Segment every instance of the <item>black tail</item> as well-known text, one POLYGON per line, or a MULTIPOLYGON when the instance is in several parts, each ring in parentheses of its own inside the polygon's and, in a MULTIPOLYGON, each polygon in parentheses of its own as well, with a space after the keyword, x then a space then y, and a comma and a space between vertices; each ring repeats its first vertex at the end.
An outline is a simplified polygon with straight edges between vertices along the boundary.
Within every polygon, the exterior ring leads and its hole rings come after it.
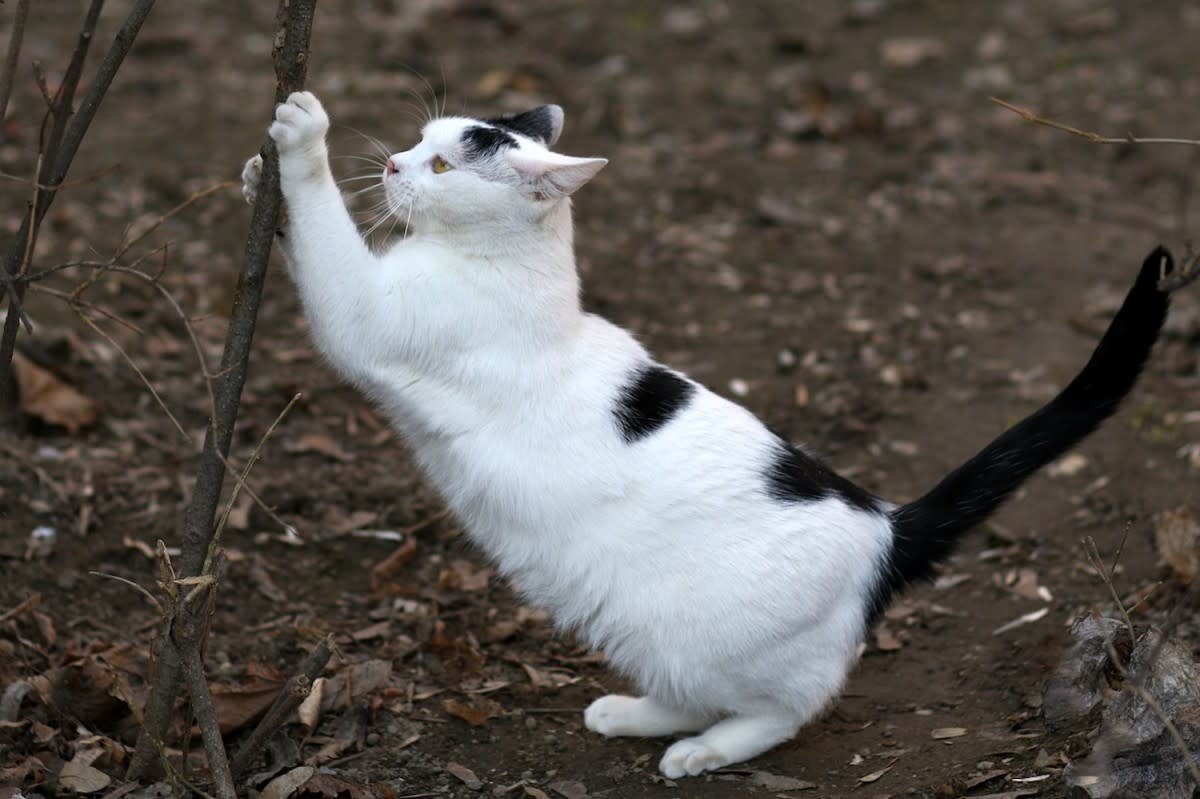
POLYGON ((961 535, 987 518, 1012 493, 1036 471, 1071 448, 1114 413, 1139 376, 1166 317, 1169 296, 1157 287, 1160 279, 1174 268, 1170 252, 1159 246, 1146 258, 1136 281, 1084 369, 1052 401, 999 436, 976 455, 948 475, 924 496, 891 512, 894 534, 890 573, 884 575, 875 610, 881 610, 894 591, 928 574, 933 564, 947 556, 961 535))

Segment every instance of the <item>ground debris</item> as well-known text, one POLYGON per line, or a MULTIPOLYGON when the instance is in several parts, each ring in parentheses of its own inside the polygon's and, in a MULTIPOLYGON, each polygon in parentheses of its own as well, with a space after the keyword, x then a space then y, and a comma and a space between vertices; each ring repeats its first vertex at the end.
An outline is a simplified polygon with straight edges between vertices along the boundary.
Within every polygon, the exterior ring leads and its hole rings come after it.
POLYGON ((1124 625, 1116 620, 1090 615, 1077 620, 1070 631, 1078 643, 1047 684, 1042 711, 1048 727, 1059 731, 1082 726, 1094 730, 1095 742, 1089 754, 1068 764, 1064 773, 1066 784, 1095 799, 1135 796, 1145 799, 1190 799, 1198 786, 1187 766, 1187 755, 1200 764, 1200 666, 1186 648, 1166 639, 1154 628, 1144 631, 1132 645, 1124 625), (1097 707, 1100 715, 1098 729, 1094 729, 1097 707), (1114 655, 1126 663, 1113 662, 1114 655))

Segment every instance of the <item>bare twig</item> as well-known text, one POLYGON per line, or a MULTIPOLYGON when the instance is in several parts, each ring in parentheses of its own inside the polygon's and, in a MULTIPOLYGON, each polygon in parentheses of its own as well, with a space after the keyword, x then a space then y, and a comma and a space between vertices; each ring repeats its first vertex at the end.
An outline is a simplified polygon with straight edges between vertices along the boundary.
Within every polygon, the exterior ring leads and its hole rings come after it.
POLYGON ((8 48, 3 66, 0 70, 0 144, 4 141, 4 130, 3 121, 5 117, 19 59, 22 45, 25 25, 30 5, 30 0, 18 0, 14 13, 8 48))
POLYGON ((193 601, 184 600, 181 604, 181 610, 174 623, 175 633, 172 637, 187 685, 192 709, 199 727, 218 799, 237 799, 233 778, 204 672, 200 643, 204 634, 204 625, 201 618, 203 598, 212 598, 215 587, 210 585, 199 588, 201 592, 193 601))
MULTIPOLYGON (((57 186, 61 185, 96 113, 126 55, 154 4, 154 0, 136 0, 90 83, 78 109, 68 121, 66 113, 62 115, 63 129, 52 150, 44 149, 46 174, 39 173, 35 182, 40 186, 57 186)), ((30 235, 35 235, 56 194, 55 189, 40 192, 37 205, 28 209, 18 233, 11 241, 0 267, 0 281, 4 282, 9 296, 9 310, 0 339, 0 410, 14 405, 14 397, 9 393, 11 361, 19 324, 24 320, 19 306, 24 294, 22 286, 13 284, 10 279, 21 272, 30 235)), ((90 43, 92 32, 85 23, 76 51, 90 43)), ((92 0, 97 15, 103 0, 92 0)), ((67 108, 73 99, 74 89, 72 84, 71 96, 67 98, 67 108)), ((78 61, 82 69, 82 55, 78 61)), ((64 76, 63 87, 68 84, 64 76)))
MULTIPOLYGON (((207 430, 191 502, 184 516, 182 571, 186 575, 199 575, 207 558, 226 470, 226 463, 239 406, 269 256, 282 203, 278 178, 278 156, 269 139, 262 148, 264 159, 262 184, 253 212, 221 364, 222 377, 215 389, 214 413, 207 430)), ((281 31, 274 57, 276 77, 276 102, 283 102, 289 93, 302 89, 306 75, 308 46, 316 0, 280 0, 277 18, 281 31)), ((148 723, 143 726, 128 774, 135 779, 145 774, 153 763, 162 728, 173 707, 180 674, 179 659, 170 647, 159 647, 153 691, 145 715, 148 723)))
POLYGON ((1105 136, 1091 131, 1086 131, 1064 123, 1042 117, 1031 111, 995 97, 991 97, 990 100, 1000 106, 1016 114, 1026 121, 1047 127, 1080 137, 1094 143, 1113 144, 1172 144, 1192 146, 1200 146, 1200 140, 1194 139, 1163 137, 1137 137, 1131 134, 1120 137, 1105 136))
POLYGON ((332 651, 331 638, 327 636, 316 646, 303 663, 300 671, 289 679, 272 705, 232 760, 232 770, 235 775, 243 773, 277 729, 285 723, 308 695, 314 683, 329 660, 332 651))

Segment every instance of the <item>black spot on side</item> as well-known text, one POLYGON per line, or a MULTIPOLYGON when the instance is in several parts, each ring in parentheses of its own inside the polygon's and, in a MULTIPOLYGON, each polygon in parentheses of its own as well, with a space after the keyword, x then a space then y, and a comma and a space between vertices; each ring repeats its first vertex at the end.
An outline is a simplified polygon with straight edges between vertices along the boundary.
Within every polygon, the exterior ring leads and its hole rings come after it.
POLYGON ((879 510, 878 500, 873 494, 837 473, 821 461, 780 438, 774 460, 768 468, 766 476, 768 494, 772 499, 782 502, 800 502, 820 500, 832 496, 837 496, 848 504, 864 511, 875 512, 879 510))
POLYGON ((476 159, 490 157, 504 147, 517 147, 517 141, 511 134, 499 128, 482 126, 473 126, 464 131, 461 139, 469 159, 476 159))
POLYGON ((549 106, 541 106, 519 114, 484 120, 489 124, 515 132, 548 144, 554 133, 554 117, 549 106))
POLYGON ((657 364, 649 364, 640 368, 620 391, 614 413, 623 438, 626 443, 633 443, 652 434, 668 422, 685 407, 695 392, 695 386, 683 377, 657 364))

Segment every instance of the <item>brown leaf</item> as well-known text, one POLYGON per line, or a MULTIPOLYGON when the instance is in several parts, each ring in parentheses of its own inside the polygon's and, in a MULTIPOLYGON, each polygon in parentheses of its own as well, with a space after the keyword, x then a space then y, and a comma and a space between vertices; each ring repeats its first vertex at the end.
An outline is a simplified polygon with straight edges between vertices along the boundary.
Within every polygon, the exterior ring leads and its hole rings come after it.
POLYGON ((534 799, 550 799, 550 797, 543 791, 535 787, 526 785, 524 788, 525 795, 534 799))
POLYGON ((372 594, 376 594, 389 582, 400 573, 405 565, 415 557, 417 549, 417 543, 415 538, 409 537, 385 559, 374 566, 371 571, 371 588, 372 594))
POLYGON ((388 786, 381 784, 367 784, 354 781, 347 778, 324 772, 317 772, 297 788, 291 799, 394 799, 395 794, 388 786))
POLYGON ((211 693, 214 708, 221 733, 226 734, 243 728, 257 721, 273 703, 286 681, 282 678, 272 679, 259 676, 253 676, 239 684, 223 684, 213 686, 211 693))
POLYGON ((955 738, 965 736, 968 732, 966 728, 960 727, 947 727, 945 728, 938 728, 931 731, 931 737, 935 740, 941 740, 955 738))
POLYGON ((903 643, 890 630, 885 624, 879 624, 875 631, 876 645, 879 650, 884 651, 895 651, 903 648, 903 643))
POLYGON ((290 441, 284 444, 285 451, 292 453, 318 453, 341 462, 348 462, 354 460, 354 455, 348 452, 331 437, 325 434, 316 433, 303 435, 299 440, 290 441))
POLYGON ((94 402, 54 375, 18 353, 13 353, 12 370, 18 390, 20 411, 50 424, 63 427, 73 434, 78 433, 80 429, 95 422, 99 413, 94 402))
POLYGON ((858 779, 858 783, 865 784, 872 783, 877 781, 893 768, 897 761, 893 760, 890 764, 880 769, 863 776, 858 779))
POLYGON ((475 696, 468 702, 463 702, 453 698, 444 700, 443 705, 445 712, 466 722, 471 726, 475 727, 483 725, 488 719, 500 717, 504 715, 503 707, 495 701, 482 696, 475 696))
POLYGON ((750 776, 750 782, 755 785, 771 791, 794 791, 815 789, 817 785, 815 783, 791 777, 772 774, 764 771, 755 771, 750 776))
POLYGON ((475 564, 465 559, 456 559, 450 564, 450 568, 441 571, 438 580, 438 590, 457 589, 469 592, 480 591, 486 589, 494 570, 490 568, 477 568, 475 564))
POLYGON ((478 791, 483 787, 483 783, 472 770, 456 762, 450 762, 445 765, 445 770, 453 776, 460 780, 468 789, 478 791))
POLYGON ((74 759, 64 764, 58 776, 59 785, 67 790, 78 793, 93 793, 103 790, 111 783, 111 778, 103 772, 90 765, 74 759))
POLYGON ((1188 506, 1182 506, 1174 510, 1157 514, 1155 518, 1155 544, 1160 558, 1170 569, 1174 577, 1182 583, 1190 583, 1200 571, 1200 524, 1188 506))
POLYGON ((327 713, 338 707, 347 707, 355 701, 385 686, 390 678, 392 671, 392 664, 391 660, 373 659, 359 663, 348 669, 344 669, 327 681, 324 692, 322 711, 327 713))

